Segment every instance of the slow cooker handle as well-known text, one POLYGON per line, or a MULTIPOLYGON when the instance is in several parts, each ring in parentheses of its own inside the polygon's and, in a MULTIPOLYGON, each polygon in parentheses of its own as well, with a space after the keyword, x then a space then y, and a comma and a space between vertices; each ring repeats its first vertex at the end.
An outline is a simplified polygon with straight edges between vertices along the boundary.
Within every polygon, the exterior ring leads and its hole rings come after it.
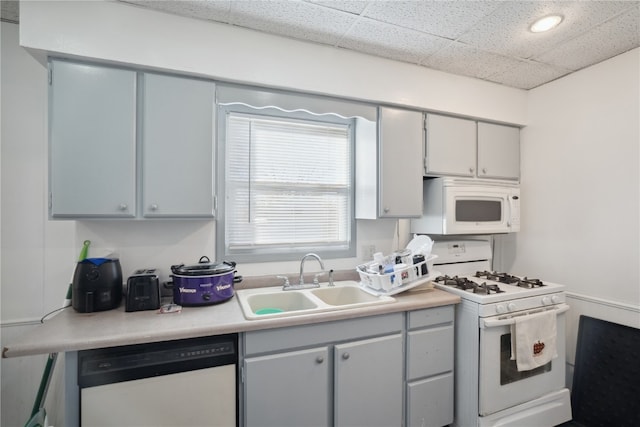
POLYGON ((241 275, 236 275, 238 276, 234 276, 233 283, 236 284, 242 282, 243 278, 243 276, 241 275))
POLYGON ((199 260, 198 263, 210 263, 210 259, 206 256, 202 256, 199 260))

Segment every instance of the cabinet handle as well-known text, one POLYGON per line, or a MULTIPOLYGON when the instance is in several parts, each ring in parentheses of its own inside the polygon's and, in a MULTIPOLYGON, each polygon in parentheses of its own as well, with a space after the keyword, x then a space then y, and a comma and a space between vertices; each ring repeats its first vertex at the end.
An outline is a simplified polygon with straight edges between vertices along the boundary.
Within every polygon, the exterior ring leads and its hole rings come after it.
POLYGON ((342 359, 344 360, 348 360, 350 358, 350 354, 347 352, 346 352, 342 354, 342 359))
POLYGON ((473 173, 474 172, 474 168, 472 167, 470 167, 469 170, 470 173, 473 173))
POLYGON ((485 168, 483 168, 482 171, 485 175, 487 173, 487 169, 485 168))
POLYGON ((118 207, 118 209, 121 211, 126 211, 128 208, 127 204, 122 203, 122 205, 121 203, 118 207))
POLYGON ((324 362, 324 358, 323 356, 319 356, 316 358, 316 362, 319 364, 322 364, 324 362))
POLYGON ((156 204, 151 204, 150 209, 153 211, 157 211, 158 209, 158 205, 156 204))
POLYGON ((383 209, 384 213, 389 213, 390 209, 391 208, 386 207, 384 208, 383 209))

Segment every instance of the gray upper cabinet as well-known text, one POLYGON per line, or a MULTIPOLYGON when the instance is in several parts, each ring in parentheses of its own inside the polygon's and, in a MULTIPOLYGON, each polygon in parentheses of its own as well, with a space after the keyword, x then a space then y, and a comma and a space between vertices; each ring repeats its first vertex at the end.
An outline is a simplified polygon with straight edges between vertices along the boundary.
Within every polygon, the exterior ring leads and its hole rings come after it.
POLYGON ((384 107, 379 109, 379 145, 380 149, 379 158, 379 217, 418 217, 422 215, 422 171, 421 158, 423 139, 423 112, 384 107))
POLYGON ((449 175, 473 177, 476 172, 476 122, 471 120, 431 114, 426 114, 426 126, 425 175, 449 175))
POLYGON ((520 144, 519 140, 520 134, 519 128, 501 125, 479 122, 478 125, 478 177, 488 178, 511 179, 519 179, 520 173, 520 144))
POLYGON ((154 74, 60 60, 51 60, 50 109, 50 217, 55 218, 149 218, 157 217, 208 218, 214 217, 214 174, 213 141, 215 83, 196 79, 154 74))
POLYGON ((520 176, 520 153, 519 128, 515 127, 474 121, 474 120, 431 114, 427 114, 426 125, 424 176, 457 176, 464 177, 518 180, 520 176))
POLYGON ((136 213, 136 174, 135 170, 136 158, 136 72, 61 61, 51 61, 50 66, 50 103, 49 130, 50 134, 49 197, 50 217, 134 217, 136 213))
POLYGON ((140 129, 141 134, 142 216, 147 217, 213 217, 214 204, 213 147, 213 133, 215 93, 215 83, 207 81, 146 73, 142 77, 142 99, 140 129))

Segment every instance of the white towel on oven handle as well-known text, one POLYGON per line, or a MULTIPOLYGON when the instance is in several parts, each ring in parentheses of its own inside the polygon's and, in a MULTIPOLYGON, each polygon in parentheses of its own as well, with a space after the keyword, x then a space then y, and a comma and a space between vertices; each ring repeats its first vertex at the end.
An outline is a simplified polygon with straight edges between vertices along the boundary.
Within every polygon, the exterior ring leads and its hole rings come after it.
POLYGON ((557 337, 556 310, 550 310, 544 312, 532 314, 525 316, 515 318, 515 323, 511 325, 511 359, 516 361, 518 371, 527 371, 546 364, 553 359, 557 357, 557 337))

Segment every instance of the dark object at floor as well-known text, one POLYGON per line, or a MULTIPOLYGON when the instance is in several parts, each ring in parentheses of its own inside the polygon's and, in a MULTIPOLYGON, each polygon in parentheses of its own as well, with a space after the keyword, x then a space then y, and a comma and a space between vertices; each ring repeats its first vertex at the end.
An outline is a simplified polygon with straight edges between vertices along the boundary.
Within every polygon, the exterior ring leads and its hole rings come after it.
POLYGON ((573 421, 567 425, 579 427, 635 427, 640 426, 640 408, 638 403, 640 394, 640 330, 635 328, 584 316, 580 316, 572 392, 572 403, 573 421))

